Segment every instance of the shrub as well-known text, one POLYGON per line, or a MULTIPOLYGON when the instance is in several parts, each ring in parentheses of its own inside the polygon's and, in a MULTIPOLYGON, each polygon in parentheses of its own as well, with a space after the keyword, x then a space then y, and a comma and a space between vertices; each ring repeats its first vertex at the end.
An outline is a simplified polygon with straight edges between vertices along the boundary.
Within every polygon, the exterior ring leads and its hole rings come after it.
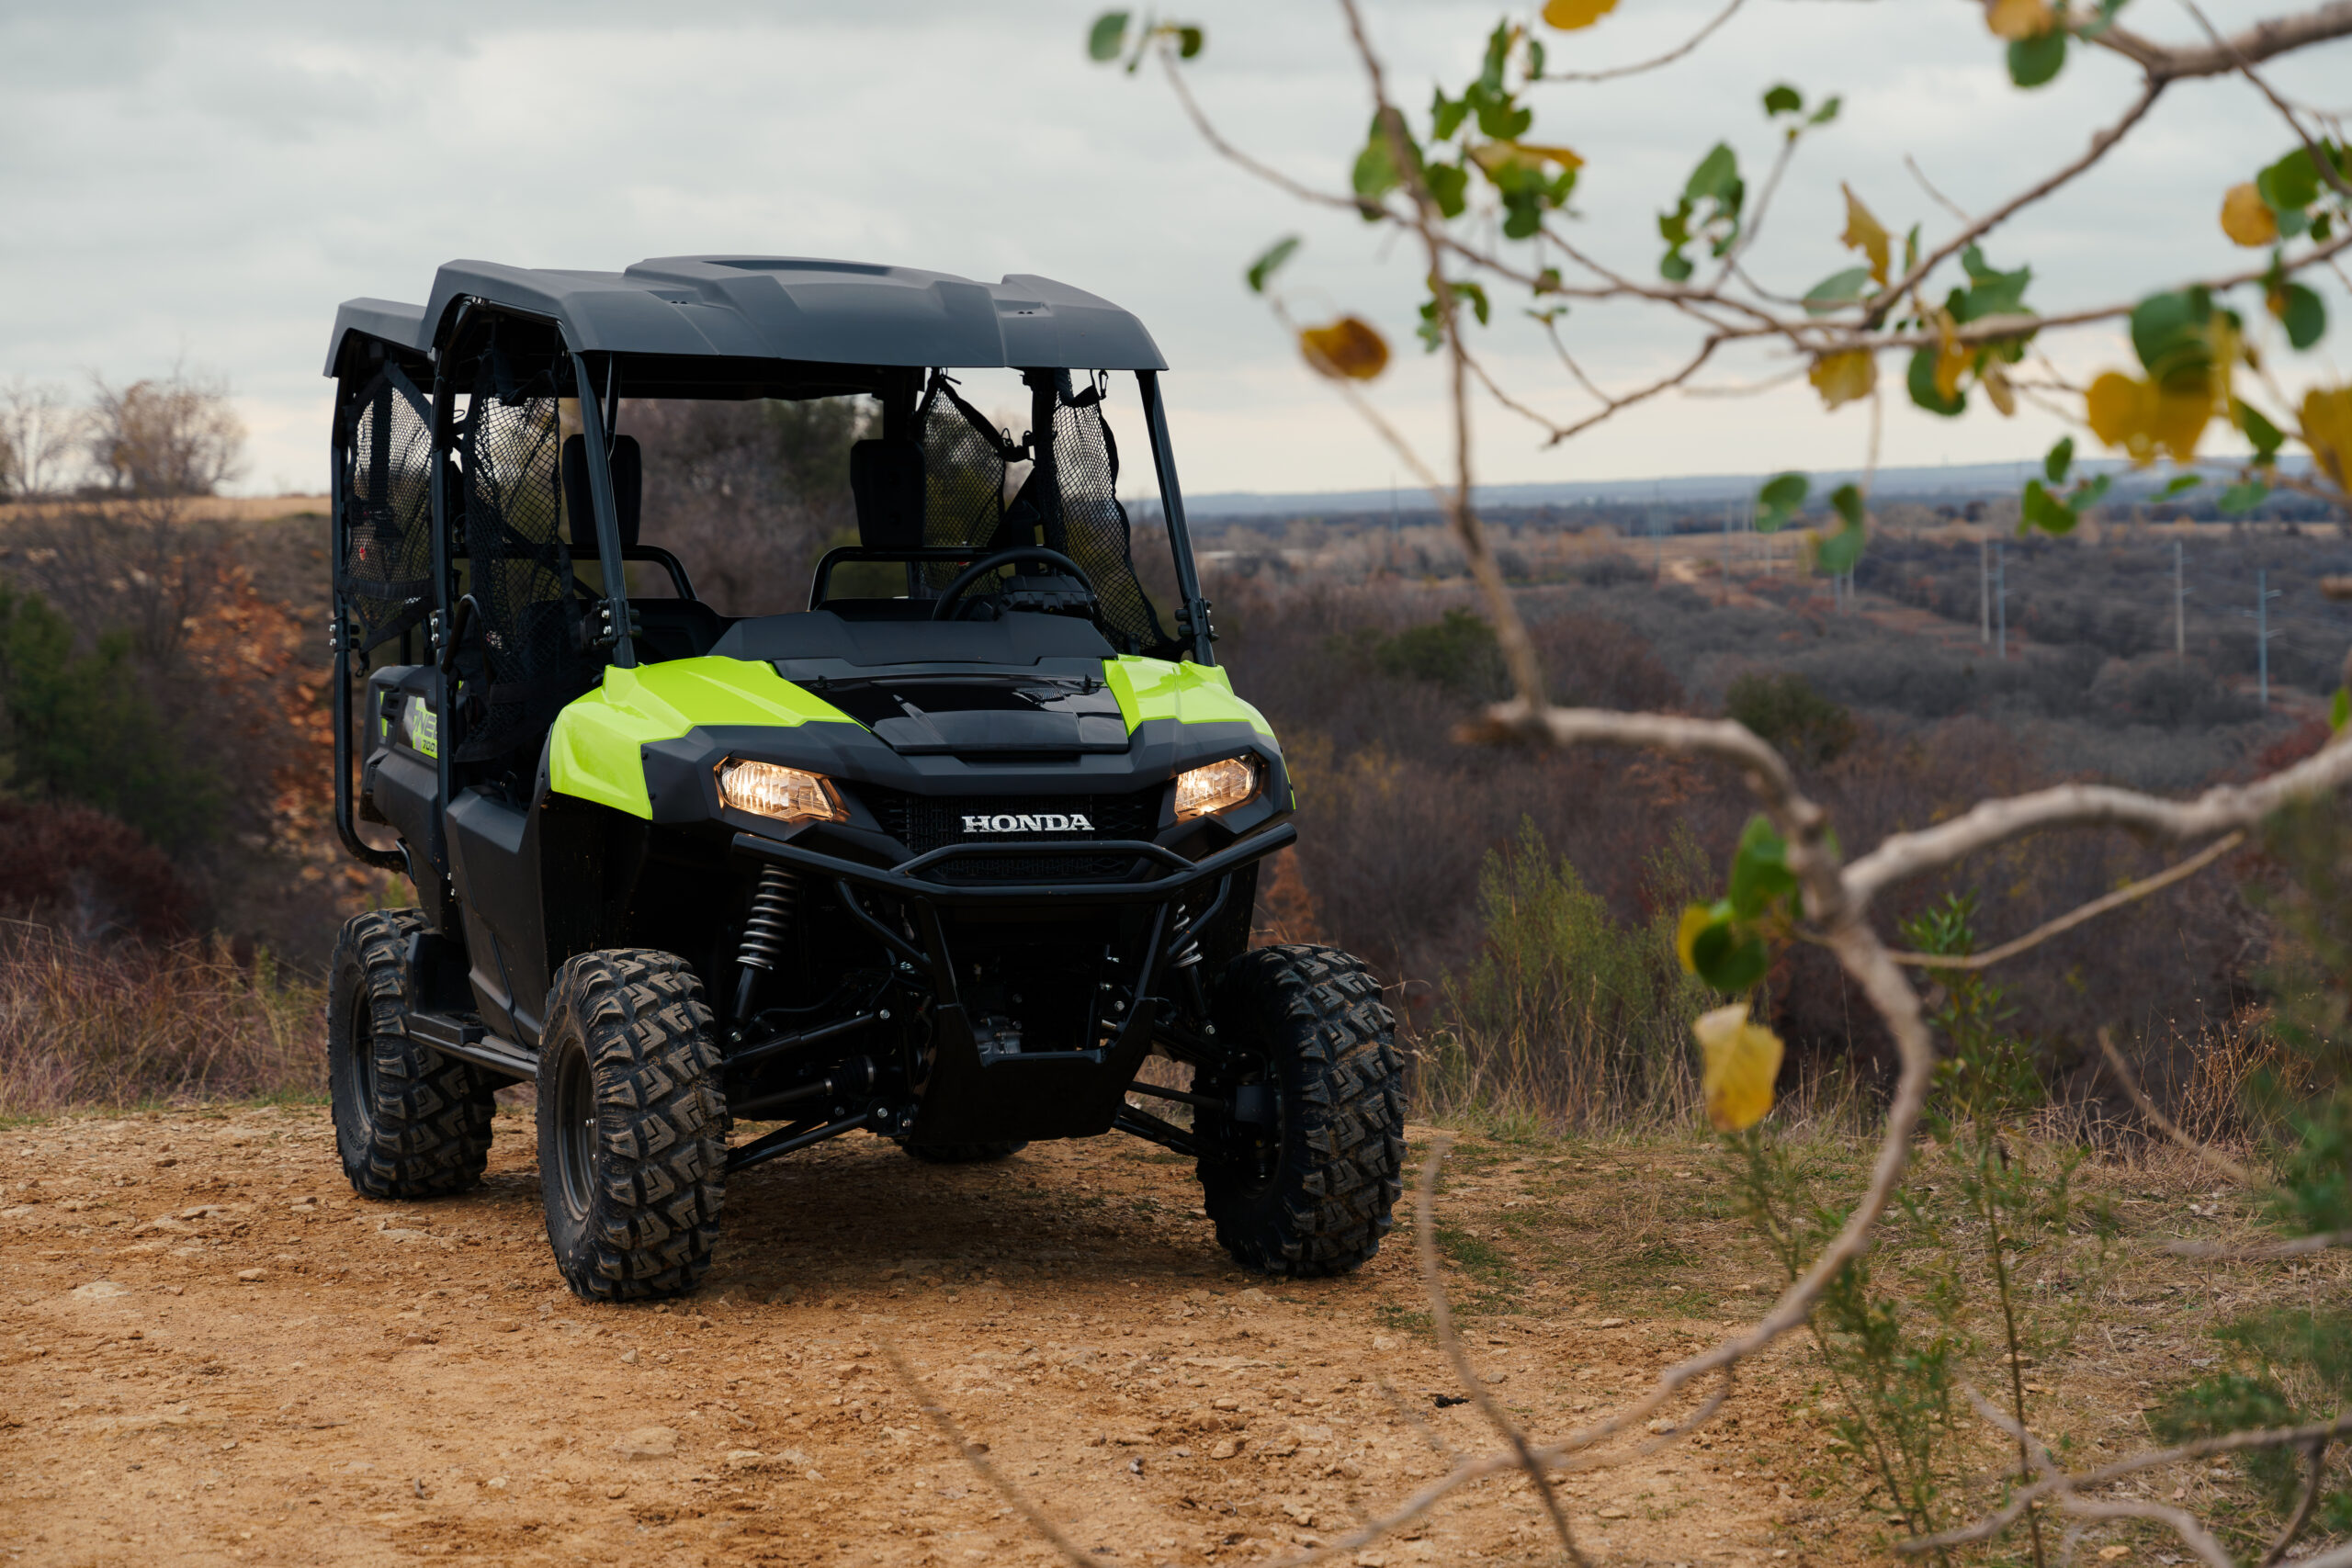
POLYGON ((1821 696, 1802 675, 1791 672, 1775 675, 1750 672, 1733 681, 1726 694, 1725 714, 1800 761, 1817 766, 1838 758, 1851 747, 1859 731, 1848 709, 1821 696))
POLYGON ((153 941, 186 936, 193 899, 170 861, 125 823, 87 807, 0 799, 0 919, 55 926, 77 942, 89 942, 124 936, 153 941))

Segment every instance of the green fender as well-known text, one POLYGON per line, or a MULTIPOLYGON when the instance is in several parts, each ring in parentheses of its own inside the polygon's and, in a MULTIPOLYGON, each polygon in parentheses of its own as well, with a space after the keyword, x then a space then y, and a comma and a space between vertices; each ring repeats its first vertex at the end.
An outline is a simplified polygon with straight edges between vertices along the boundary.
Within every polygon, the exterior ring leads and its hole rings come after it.
POLYGON ((549 788, 649 820, 652 810, 644 775, 640 747, 682 737, 698 726, 796 727, 816 721, 855 725, 855 720, 780 675, 765 662, 704 657, 604 671, 601 686, 567 705, 555 720, 550 739, 549 788))
POLYGON ((1258 710, 1234 694, 1228 672, 1220 667, 1123 656, 1105 662, 1105 682, 1118 703, 1130 733, 1147 720, 1173 718, 1183 724, 1244 721, 1271 739, 1275 733, 1258 710))

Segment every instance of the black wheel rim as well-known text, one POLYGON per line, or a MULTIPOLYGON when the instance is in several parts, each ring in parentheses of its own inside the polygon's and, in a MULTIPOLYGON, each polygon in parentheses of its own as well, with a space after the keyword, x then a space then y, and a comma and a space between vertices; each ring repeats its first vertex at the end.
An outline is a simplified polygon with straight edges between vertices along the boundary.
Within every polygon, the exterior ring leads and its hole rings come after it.
POLYGON ((560 1190, 568 1210, 575 1218, 584 1218, 590 1209, 594 1186, 593 1168, 595 1138, 595 1109, 592 1072, 584 1053, 575 1048, 560 1052, 554 1086, 554 1150, 560 1190))

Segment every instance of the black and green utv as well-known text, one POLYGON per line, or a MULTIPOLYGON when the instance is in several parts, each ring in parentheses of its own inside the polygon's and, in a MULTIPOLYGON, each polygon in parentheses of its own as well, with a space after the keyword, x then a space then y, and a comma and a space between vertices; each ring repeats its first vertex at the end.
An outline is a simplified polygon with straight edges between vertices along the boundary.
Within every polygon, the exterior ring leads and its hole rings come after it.
POLYGON ((931 1162, 996 1160, 1035 1140, 1125 1132, 1193 1157, 1220 1242, 1243 1264, 1275 1274, 1325 1275, 1363 1263, 1390 1226, 1405 1145, 1392 1016, 1363 964, 1328 947, 1249 945, 1259 862, 1295 840, 1293 790, 1276 739, 1215 662, 1160 400, 1161 354, 1136 317, 1080 289, 1020 274, 993 286, 907 268, 779 256, 647 260, 617 274, 447 264, 423 307, 362 299, 341 307, 332 340, 337 823, 350 853, 410 880, 419 907, 352 919, 334 960, 329 1037, 335 1129, 346 1174, 363 1196, 408 1200, 464 1190, 484 1171, 498 1088, 534 1078, 547 1228, 560 1270, 582 1297, 635 1299, 692 1291, 712 1259, 729 1173, 862 1129, 931 1162), (676 451, 628 430, 673 399, 775 407, 849 399, 864 437, 845 447, 857 536, 741 617, 699 600, 664 506, 693 489, 659 469, 676 451), (1148 586, 1119 489, 1112 372, 1130 372, 1172 567, 1148 586), (1154 1054, 1190 1066, 1189 1089, 1137 1081, 1154 1054), (1025 431, 1017 441, 975 402, 990 382, 1025 431))

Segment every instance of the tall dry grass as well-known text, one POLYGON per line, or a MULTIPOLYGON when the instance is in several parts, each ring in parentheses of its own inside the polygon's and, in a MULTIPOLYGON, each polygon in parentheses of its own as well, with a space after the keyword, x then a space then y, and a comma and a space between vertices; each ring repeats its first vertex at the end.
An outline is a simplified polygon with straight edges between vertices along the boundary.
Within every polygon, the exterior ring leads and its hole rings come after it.
POLYGON ((323 985, 283 968, 266 952, 241 964, 219 938, 163 945, 81 943, 46 925, 0 923, 0 1115, 43 1114, 69 1109, 316 1096, 325 1089, 323 985))

